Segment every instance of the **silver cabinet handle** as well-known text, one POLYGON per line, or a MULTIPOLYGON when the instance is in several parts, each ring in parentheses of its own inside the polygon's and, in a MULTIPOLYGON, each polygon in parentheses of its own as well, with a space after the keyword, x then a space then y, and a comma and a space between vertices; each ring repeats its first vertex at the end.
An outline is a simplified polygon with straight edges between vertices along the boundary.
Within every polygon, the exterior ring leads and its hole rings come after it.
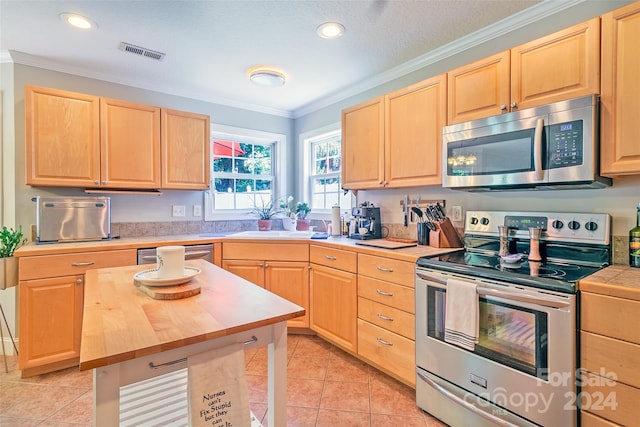
POLYGON ((381 319, 382 320, 389 321, 393 321, 395 320, 391 317, 386 316, 380 313, 377 313, 377 317, 381 319))
POLYGON ((96 263, 93 261, 89 261, 85 262, 73 262, 72 261, 71 266, 75 267, 79 267, 86 266, 94 265, 96 263))
POLYGON ((510 104, 510 108, 515 108, 517 107, 517 103, 515 102, 511 102, 510 104))
POLYGON ((376 289, 376 291, 379 295, 391 297, 394 294, 390 292, 386 292, 379 289, 376 289))
MULTIPOLYGON (((171 366, 173 365, 187 362, 187 358, 183 358, 179 359, 168 362, 157 364, 153 362, 149 362, 148 367, 152 369, 159 369, 165 367, 171 366)), ((248 345, 254 343, 258 341, 258 339, 256 336, 252 336, 249 340, 243 342, 244 345, 248 345)))
POLYGON ((380 343, 384 345, 391 346, 393 346, 393 343, 389 342, 384 340, 379 337, 376 337, 376 340, 380 343))
POLYGON ((386 268, 378 266, 377 265, 377 270, 384 272, 392 272, 395 271, 391 268, 386 268))
POLYGON ((507 107, 506 106, 505 104, 501 104, 500 106, 500 110, 503 111, 505 111, 507 107))
POLYGON ((83 279, 79 278, 77 278, 75 283, 78 285, 81 285, 83 283, 83 279))
POLYGON ((325 258, 329 260, 333 260, 331 261, 337 260, 337 258, 333 256, 327 255, 325 255, 325 258))

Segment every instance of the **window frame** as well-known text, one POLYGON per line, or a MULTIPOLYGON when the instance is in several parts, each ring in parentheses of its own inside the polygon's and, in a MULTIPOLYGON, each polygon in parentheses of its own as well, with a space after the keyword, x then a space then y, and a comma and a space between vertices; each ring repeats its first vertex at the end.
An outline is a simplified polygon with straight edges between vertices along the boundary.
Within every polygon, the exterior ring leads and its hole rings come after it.
MULTIPOLYGON (((287 178, 287 135, 224 125, 217 125, 211 124, 210 141, 214 139, 222 139, 231 140, 244 139, 251 142, 264 143, 273 143, 272 154, 272 164, 273 178, 272 185, 274 200, 285 194, 287 178)), ((215 177, 212 169, 211 174, 210 190, 204 191, 204 221, 245 219, 241 216, 245 215, 248 220, 256 218, 249 215, 251 211, 250 209, 215 209, 214 194, 214 181, 215 177)), ((209 148, 211 151, 211 162, 209 167, 212 168, 214 155, 210 144, 209 148)))

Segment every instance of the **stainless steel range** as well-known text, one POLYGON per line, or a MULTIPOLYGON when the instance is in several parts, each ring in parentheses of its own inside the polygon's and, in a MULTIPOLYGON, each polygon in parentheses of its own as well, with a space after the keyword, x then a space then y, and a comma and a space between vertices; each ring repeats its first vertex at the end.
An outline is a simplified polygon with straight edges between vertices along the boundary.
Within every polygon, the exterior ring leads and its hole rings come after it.
POLYGON ((465 250, 418 260, 416 270, 416 356, 417 372, 416 397, 418 406, 452 426, 576 426, 578 417, 576 376, 577 362, 577 309, 576 282, 611 263, 610 216, 605 214, 520 212, 468 211, 465 220, 465 250), (534 261, 539 253, 541 261, 534 261), (447 290, 451 296, 447 304, 447 290))

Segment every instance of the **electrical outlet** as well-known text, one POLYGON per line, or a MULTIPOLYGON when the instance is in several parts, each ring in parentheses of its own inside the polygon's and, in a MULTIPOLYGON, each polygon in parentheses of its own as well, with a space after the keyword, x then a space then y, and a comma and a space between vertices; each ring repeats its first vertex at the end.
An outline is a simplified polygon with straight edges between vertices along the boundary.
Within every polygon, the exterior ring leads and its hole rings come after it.
POLYGON ((184 217, 185 215, 185 205, 173 205, 172 208, 172 216, 175 217, 184 217))
POLYGON ((203 206, 195 204, 197 205, 193 205, 193 216, 196 217, 200 217, 202 214, 202 207, 203 206))
POLYGON ((452 221, 456 222, 460 222, 463 220, 462 213, 462 207, 460 206, 451 206, 450 209, 450 217, 452 221))

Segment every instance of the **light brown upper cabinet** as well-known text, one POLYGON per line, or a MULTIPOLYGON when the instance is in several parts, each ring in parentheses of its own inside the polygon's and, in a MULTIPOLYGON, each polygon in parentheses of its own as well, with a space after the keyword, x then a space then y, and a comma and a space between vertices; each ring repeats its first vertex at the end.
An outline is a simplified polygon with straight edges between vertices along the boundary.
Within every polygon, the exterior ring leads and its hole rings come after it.
POLYGON ((637 140, 640 130, 640 1, 603 15, 602 20, 602 80, 601 103, 601 174, 610 177, 625 175, 640 174, 640 145, 637 140))
POLYGON ((351 189, 384 188, 398 188, 441 184, 441 129, 446 123, 446 76, 443 74, 344 110, 342 114, 342 175, 343 187, 351 189))
POLYGON ((162 109, 161 115, 162 129, 162 156, 163 160, 162 181, 162 189, 178 189, 197 190, 208 189, 210 180, 210 149, 209 144, 210 136, 210 116, 173 110, 162 109))
POLYGON ((125 189, 207 189, 209 184, 209 117, 207 116, 162 109, 158 107, 41 87, 25 86, 26 125, 26 183, 35 186, 79 187, 125 189), (161 130, 161 113, 163 125, 161 130))
POLYGON ((598 17, 478 61, 463 66, 448 72, 448 123, 452 124, 500 114, 518 109, 522 109, 586 95, 599 93, 600 85, 600 18, 598 17))

